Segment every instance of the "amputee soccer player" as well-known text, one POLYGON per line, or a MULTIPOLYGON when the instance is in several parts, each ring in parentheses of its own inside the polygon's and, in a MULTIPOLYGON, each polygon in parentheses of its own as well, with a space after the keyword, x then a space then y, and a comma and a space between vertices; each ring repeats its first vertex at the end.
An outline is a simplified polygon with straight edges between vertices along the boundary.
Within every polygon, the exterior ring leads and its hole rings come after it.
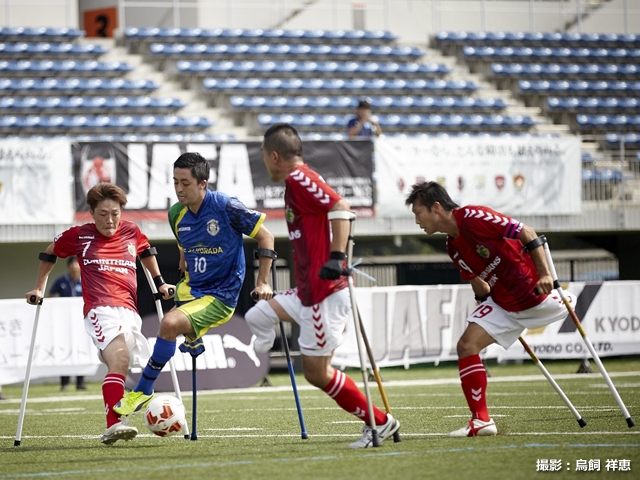
MULTIPOLYGON (((473 205, 461 207, 454 203, 444 188, 436 182, 414 184, 405 202, 412 207, 417 224, 429 235, 439 232, 447 234, 446 242, 447 252, 460 271, 462 279, 470 281, 478 306, 467 319, 468 325, 457 344, 458 362, 462 388, 473 417, 463 428, 450 432, 449 437, 486 436, 497 434, 497 428, 488 411, 486 399, 487 375, 479 355, 480 351, 495 342, 507 350, 526 329, 535 329, 563 319, 567 316, 567 311, 558 293, 553 289, 553 282, 543 249, 543 242, 532 228, 510 217, 484 206, 473 205)), ((567 293, 570 302, 575 304, 575 296, 567 293)))
MULTIPOLYGON (((224 324, 233 316, 245 275, 245 259, 243 247, 243 234, 258 240, 258 248, 273 251, 274 237, 263 224, 267 215, 247 208, 240 201, 221 192, 207 189, 210 170, 208 162, 199 153, 184 153, 174 163, 174 188, 179 201, 169 209, 169 221, 180 251, 180 269, 184 274, 184 278, 178 282, 174 299, 177 306, 163 316, 153 352, 134 390, 125 394, 113 409, 121 415, 128 415, 145 407, 151 401, 155 381, 164 367, 175 354, 177 336, 183 333, 187 338, 186 343, 197 340, 211 328, 224 324)), ((261 298, 271 298, 273 292, 268 282, 272 258, 262 255, 259 260, 259 271, 254 292, 261 298)))
POLYGON ((106 414, 107 428, 101 438, 102 443, 110 445, 119 440, 129 440, 137 436, 137 428, 121 423, 119 415, 112 408, 124 393, 126 376, 130 366, 143 366, 150 354, 149 344, 140 331, 141 321, 137 308, 136 256, 140 256, 141 263, 149 270, 165 300, 170 298, 169 290, 176 288, 163 281, 155 256, 155 249, 151 248, 147 238, 133 222, 121 220, 121 211, 127 201, 124 191, 113 184, 101 183, 88 190, 86 201, 95 222, 73 227, 58 235, 39 257, 41 261, 34 290, 26 293, 27 303, 37 304, 44 295, 43 287, 58 257, 77 256, 81 270, 82 294, 84 302, 84 327, 98 350, 98 358, 109 367, 102 388, 106 414), (30 301, 33 295, 35 302, 30 301))
MULTIPOLYGON (((245 319, 257 338, 254 344, 255 351, 266 352, 271 348, 275 339, 275 328, 279 320, 298 323, 301 331, 299 341, 304 375, 308 382, 326 392, 343 409, 366 422, 367 400, 351 378, 330 366, 333 353, 343 340, 347 322, 353 316, 347 280, 343 275, 349 230, 349 220, 335 219, 329 221, 327 216, 330 211, 349 210, 349 204, 327 185, 320 175, 303 162, 301 141, 296 130, 288 124, 280 123, 270 127, 265 134, 262 146, 265 165, 272 181, 285 181, 285 212, 289 235, 294 253, 294 268, 297 287, 266 301, 260 301, 246 313, 245 319)), ((383 441, 399 429, 400 423, 390 415, 373 406, 379 439, 383 441)), ((351 449, 372 447, 372 429, 365 423, 360 439, 350 444, 351 449)))

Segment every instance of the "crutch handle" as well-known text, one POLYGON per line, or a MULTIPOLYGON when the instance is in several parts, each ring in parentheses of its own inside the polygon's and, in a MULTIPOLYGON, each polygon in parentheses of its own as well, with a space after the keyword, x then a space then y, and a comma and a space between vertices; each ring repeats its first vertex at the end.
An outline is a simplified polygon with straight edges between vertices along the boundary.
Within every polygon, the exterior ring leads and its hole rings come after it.
POLYGON ((252 292, 251 294, 251 298, 255 301, 257 301, 259 298, 259 296, 257 292, 252 292))
POLYGON ((35 295, 31 295, 33 296, 30 296, 30 302, 33 304, 37 303, 36 302, 37 297, 35 295))

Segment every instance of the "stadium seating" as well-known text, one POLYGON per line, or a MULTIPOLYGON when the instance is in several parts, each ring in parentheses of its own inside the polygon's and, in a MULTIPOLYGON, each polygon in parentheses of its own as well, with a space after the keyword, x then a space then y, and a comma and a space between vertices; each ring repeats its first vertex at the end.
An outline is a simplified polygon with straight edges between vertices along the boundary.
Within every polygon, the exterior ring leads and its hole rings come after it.
POLYGON ((104 95, 110 93, 118 94, 147 93, 158 89, 160 85, 150 80, 134 80, 119 78, 68 78, 58 79, 54 78, 38 79, 31 78, 17 79, 0 78, 0 92, 5 92, 12 94, 28 95, 36 92, 40 95, 56 95, 67 94, 76 95, 80 93, 84 95, 104 95))
POLYGON ((86 114, 101 113, 149 113, 172 112, 183 108, 187 105, 177 98, 160 98, 145 96, 116 96, 112 97, 96 96, 84 96, 62 97, 57 96, 39 97, 21 97, 5 96, 0 99, 0 114, 18 115, 23 114, 58 114, 81 113, 86 114))
POLYGON ((640 78, 640 65, 634 64, 564 64, 552 63, 548 64, 540 63, 492 63, 490 67, 493 75, 497 77, 527 78, 558 79, 616 79, 620 78, 631 79, 635 79, 640 78))
POLYGON ((289 75, 299 77, 323 77, 327 76, 340 77, 352 77, 356 75, 362 77, 377 77, 381 75, 392 75, 396 77, 416 77, 425 78, 443 76, 450 72, 449 68, 444 65, 435 63, 423 64, 412 62, 375 62, 291 61, 204 61, 178 61, 175 66, 178 74, 214 77, 227 77, 232 74, 234 78, 289 75))
MULTIPOLYGON (((385 132, 417 132, 455 130, 463 126, 466 132, 477 131, 526 131, 534 124, 531 118, 526 116, 480 115, 455 115, 440 114, 424 115, 420 114, 404 115, 388 114, 375 116, 385 132)), ((286 122, 291 124, 302 131, 311 131, 315 132, 343 130, 348 122, 350 115, 276 114, 259 114, 257 119, 260 126, 265 127, 277 122, 286 122)))
POLYGON ((102 77, 109 77, 120 76, 132 70, 132 67, 123 62, 111 61, 113 62, 102 62, 94 60, 87 60, 83 61, 69 60, 54 61, 50 60, 0 60, 0 75, 6 77, 44 77, 49 75, 62 76, 92 76, 99 75, 102 77))
POLYGON ((90 44, 64 43, 43 42, 35 43, 17 42, 13 43, 9 42, 0 42, 0 56, 10 58, 27 56, 31 59, 42 58, 48 58, 69 57, 74 59, 81 58, 93 58, 105 54, 108 50, 100 45, 90 44))
POLYGON ((74 28, 58 28, 38 27, 34 28, 26 27, 0 27, 0 41, 24 41, 28 40, 43 41, 67 41, 83 37, 85 32, 74 28))
MULTIPOLYGON (((252 112, 276 113, 282 111, 302 113, 302 112, 317 113, 327 112, 336 113, 353 113, 359 101, 356 96, 244 96, 234 95, 229 98, 230 106, 235 109, 252 112)), ((504 110, 506 106, 503 99, 441 96, 372 96, 367 98, 375 111, 384 111, 404 113, 420 113, 455 110, 461 112, 496 112, 504 110)))
POLYGON ((73 116, 53 115, 49 116, 31 115, 24 116, 18 115, 0 116, 0 133, 11 135, 40 134, 67 134, 90 133, 102 133, 112 131, 117 134, 124 130, 140 133, 151 132, 155 133, 166 132, 196 132, 213 125, 208 119, 198 116, 185 117, 173 115, 162 116, 158 115, 148 115, 136 116, 124 115, 120 116, 104 115, 77 115, 73 116))

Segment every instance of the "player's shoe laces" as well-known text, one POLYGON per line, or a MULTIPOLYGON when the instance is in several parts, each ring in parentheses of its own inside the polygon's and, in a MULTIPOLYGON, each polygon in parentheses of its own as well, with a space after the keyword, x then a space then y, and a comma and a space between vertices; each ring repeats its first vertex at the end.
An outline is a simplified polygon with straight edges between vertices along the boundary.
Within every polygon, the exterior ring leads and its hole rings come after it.
POLYGON ((153 397, 153 393, 150 395, 145 395, 141 392, 131 391, 132 392, 125 393, 122 399, 113 407, 113 411, 122 416, 126 416, 136 412, 146 407, 153 397))
POLYGON ((136 437, 138 431, 135 427, 129 426, 119 422, 107 428, 101 438, 101 443, 106 445, 110 445, 114 444, 118 440, 123 440, 128 441, 136 437))
MULTIPOLYGON (((400 429, 400 422, 394 418, 391 414, 387 414, 387 420, 384 424, 377 426, 377 431, 380 444, 400 429)), ((362 430, 362 435, 359 440, 350 444, 348 448, 366 448, 373 447, 373 441, 372 430, 370 426, 365 424, 362 430)))
POLYGON ((497 428, 493 420, 491 419, 487 422, 477 419, 471 419, 467 425, 457 430, 453 431, 448 434, 449 437, 463 437, 486 436, 492 436, 497 434, 497 428))

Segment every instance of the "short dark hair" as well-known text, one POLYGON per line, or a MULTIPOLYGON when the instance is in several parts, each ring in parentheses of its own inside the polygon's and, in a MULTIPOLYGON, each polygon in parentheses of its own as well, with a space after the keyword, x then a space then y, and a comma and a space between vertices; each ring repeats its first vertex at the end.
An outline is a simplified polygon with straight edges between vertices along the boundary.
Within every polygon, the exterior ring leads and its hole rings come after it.
POLYGON ((296 129, 288 123, 275 123, 264 133, 263 148, 269 152, 276 152, 285 160, 289 160, 294 157, 302 157, 302 142, 296 129))
POLYGON ((198 184, 204 180, 209 180, 210 174, 210 168, 209 164, 203 156, 196 152, 188 152, 179 156, 177 160, 173 163, 173 168, 185 168, 190 169, 192 176, 197 180, 198 184))
POLYGON ((411 187, 411 191, 405 202, 406 205, 413 205, 417 200, 430 211, 436 201, 442 206, 445 211, 451 211, 459 207, 450 197, 446 189, 436 182, 432 181, 415 184, 411 187))
POLYGON ((69 256, 67 260, 67 266, 74 262, 78 262, 77 256, 69 256))
POLYGON ((366 100, 360 100, 357 106, 358 109, 371 109, 371 104, 366 100))
POLYGON ((113 184, 105 182, 101 182, 90 189, 87 194, 86 198, 86 202, 92 212, 94 211, 99 203, 105 200, 110 199, 118 202, 121 208, 127 203, 126 193, 119 187, 113 184))

